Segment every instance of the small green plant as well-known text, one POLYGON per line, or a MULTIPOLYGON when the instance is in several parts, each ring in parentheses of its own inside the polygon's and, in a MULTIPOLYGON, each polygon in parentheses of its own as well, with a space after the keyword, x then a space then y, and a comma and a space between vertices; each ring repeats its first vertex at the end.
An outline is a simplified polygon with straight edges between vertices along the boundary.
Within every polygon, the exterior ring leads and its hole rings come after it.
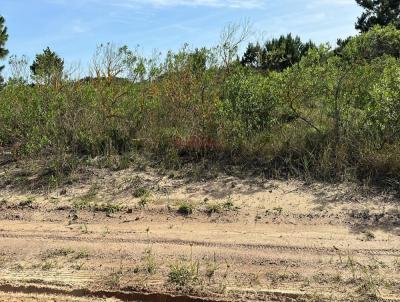
POLYGON ((97 183, 93 183, 95 184, 92 184, 88 191, 84 196, 84 198, 90 200, 95 198, 97 194, 100 187, 99 186, 97 183))
POLYGON ((206 212, 210 215, 216 213, 218 213, 222 211, 222 206, 220 204, 216 203, 210 203, 208 204, 207 204, 206 208, 206 212))
POLYGON ((214 251, 213 260, 213 261, 208 262, 206 266, 205 276, 208 278, 209 282, 211 282, 211 277, 212 279, 215 274, 215 273, 219 268, 219 266, 216 259, 216 254, 214 251))
POLYGON ((357 292, 359 294, 359 298, 366 302, 376 302, 381 301, 380 297, 381 293, 380 292, 383 282, 380 276, 378 271, 372 269, 368 266, 361 266, 361 272, 362 270, 361 278, 357 282, 358 285, 357 292))
POLYGON ((226 210, 233 210, 235 208, 234 205, 233 201, 231 197, 232 196, 229 196, 223 206, 226 210))
POLYGON ((134 196, 132 197, 139 198, 149 194, 149 191, 144 187, 139 187, 135 189, 132 194, 134 196))
POLYGON ((108 202, 99 205, 95 205, 94 208, 95 211, 104 212, 108 214, 113 214, 118 212, 121 211, 122 207, 120 205, 111 203, 112 202, 108 202))
POLYGON ((205 275, 208 279, 210 283, 211 281, 211 280, 215 274, 219 267, 215 259, 215 254, 214 256, 214 261, 212 262, 207 263, 206 268, 205 275))
POLYGON ((142 258, 144 269, 145 272, 149 274, 155 274, 157 269, 157 264, 156 262, 154 252, 153 254, 152 249, 148 248, 150 249, 146 249, 142 258))
POLYGON ((119 270, 114 272, 113 272, 108 276, 106 284, 110 287, 113 288, 119 288, 122 276, 123 276, 123 274, 121 270, 119 270))
POLYGON ((45 252, 43 256, 44 259, 60 257, 65 257, 69 255, 74 253, 74 250, 70 248, 60 248, 58 249, 52 249, 45 252))
POLYGON ((168 281, 176 286, 177 288, 182 290, 192 286, 199 280, 198 274, 199 268, 199 263, 192 263, 194 262, 186 263, 182 262, 178 262, 170 266, 170 271, 168 275, 168 281))
POLYGON ((139 207, 141 208, 145 208, 150 202, 149 194, 146 194, 142 196, 138 202, 139 207))
POLYGON ((178 208, 178 212, 179 214, 187 216, 193 214, 194 207, 193 204, 190 203, 186 201, 180 204, 178 208))
POLYGON ((353 281, 355 281, 357 276, 357 265, 359 265, 358 262, 356 262, 351 254, 349 253, 347 257, 346 267, 351 271, 353 281))

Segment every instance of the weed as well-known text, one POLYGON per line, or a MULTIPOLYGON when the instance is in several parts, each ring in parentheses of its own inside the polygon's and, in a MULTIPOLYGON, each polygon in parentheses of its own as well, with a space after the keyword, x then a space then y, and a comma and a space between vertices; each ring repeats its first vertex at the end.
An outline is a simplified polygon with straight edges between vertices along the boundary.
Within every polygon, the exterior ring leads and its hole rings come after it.
POLYGON ((182 262, 178 262, 170 266, 170 271, 168 275, 168 281, 173 284, 179 289, 183 290, 194 285, 199 279, 198 276, 199 267, 199 263, 192 263, 194 262, 186 263, 182 262))
POLYGON ((155 274, 157 269, 157 265, 154 254, 153 255, 152 249, 146 249, 142 258, 143 263, 144 267, 144 271, 149 274, 155 274))
POLYGON ((92 184, 88 191, 83 197, 84 199, 91 200, 95 198, 97 194, 100 187, 99 186, 97 183, 93 183, 95 184, 92 184))
POLYGON ((179 214, 187 216, 192 214, 194 209, 194 205, 186 201, 180 204, 178 208, 178 212, 179 214))
POLYGON ((95 211, 104 212, 108 214, 113 214, 118 212, 122 210, 122 207, 119 205, 108 202, 99 205, 95 205, 94 208, 95 211))
POLYGON ((366 302, 373 302, 380 301, 380 289, 382 285, 383 281, 380 277, 378 271, 372 270, 367 266, 361 266, 362 273, 361 278, 357 281, 358 285, 357 292, 359 294, 359 298, 366 302))
POLYGON ((223 206, 226 210, 231 210, 235 209, 234 203, 231 197, 232 196, 229 196, 223 206))
POLYGON ((74 253, 74 250, 70 248, 61 248, 57 249, 53 249, 46 251, 46 252, 43 256, 44 259, 60 257, 65 257, 69 255, 74 253))
POLYGON ((119 271, 113 272, 107 277, 106 283, 109 287, 114 288, 119 288, 120 286, 121 279, 123 275, 122 271, 121 270, 117 270, 119 271))
POLYGON ((354 261, 353 257, 352 257, 349 252, 347 259, 346 267, 350 269, 352 276, 353 281, 357 280, 356 279, 357 267, 358 263, 354 261))
POLYGON ((144 208, 148 205, 150 201, 149 196, 150 195, 146 194, 142 196, 138 202, 138 204, 140 208, 144 208))
POLYGON ((218 269, 219 267, 216 261, 216 256, 214 252, 214 258, 213 262, 211 262, 207 263, 206 268, 205 274, 209 281, 210 282, 211 282, 211 278, 215 275, 215 273, 218 269))
POLYGON ((139 198, 149 194, 149 191, 144 187, 139 187, 135 189, 132 194, 134 196, 132 197, 139 198))
POLYGON ((211 203, 207 204, 206 208, 206 212, 210 215, 215 214, 213 213, 218 213, 222 211, 222 206, 220 204, 216 203, 211 203))

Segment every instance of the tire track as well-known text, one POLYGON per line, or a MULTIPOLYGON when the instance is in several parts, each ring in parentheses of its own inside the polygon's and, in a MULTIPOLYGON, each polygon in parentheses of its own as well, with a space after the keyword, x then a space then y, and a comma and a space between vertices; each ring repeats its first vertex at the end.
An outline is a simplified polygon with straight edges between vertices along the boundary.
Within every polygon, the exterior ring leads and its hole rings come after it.
POLYGON ((0 238, 15 239, 56 240, 54 241, 86 242, 90 243, 95 242, 120 243, 160 244, 183 246, 193 246, 209 248, 226 248, 234 250, 236 249, 272 251, 283 252, 310 252, 316 254, 334 255, 348 253, 362 255, 385 256, 400 256, 400 249, 350 249, 342 250, 334 247, 330 248, 326 247, 297 246, 293 246, 266 244, 234 243, 212 242, 196 240, 171 239, 161 238, 121 238, 115 237, 111 238, 102 236, 100 237, 61 236, 56 234, 48 234, 44 235, 34 234, 13 234, 4 232, 0 232, 0 238))

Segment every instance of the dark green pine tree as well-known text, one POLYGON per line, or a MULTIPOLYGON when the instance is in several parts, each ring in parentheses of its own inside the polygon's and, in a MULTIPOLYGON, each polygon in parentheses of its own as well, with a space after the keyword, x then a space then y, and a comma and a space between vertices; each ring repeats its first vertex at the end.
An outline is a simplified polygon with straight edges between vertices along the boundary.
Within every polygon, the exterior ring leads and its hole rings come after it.
POLYGON ((314 43, 311 41, 304 43, 301 40, 298 36, 294 37, 290 34, 285 36, 283 35, 276 39, 268 40, 262 48, 259 43, 255 44, 250 43, 247 48, 242 58, 241 63, 242 65, 264 71, 281 71, 299 62, 304 55, 306 55, 309 50, 316 47, 314 43))
POLYGON ((287 36, 282 35, 277 39, 273 39, 266 42, 265 47, 267 53, 266 60, 266 68, 269 70, 281 71, 299 62, 301 59, 310 49, 315 47, 314 43, 310 41, 304 44, 298 36, 294 37, 290 34, 286 35, 287 36))
POLYGON ((48 47, 40 54, 37 54, 35 59, 33 63, 30 67, 34 79, 39 83, 48 85, 49 84, 53 84, 57 85, 60 82, 64 68, 64 60, 59 57, 59 56, 48 47))
POLYGON ((252 42, 247 47, 246 51, 243 56, 241 60, 241 65, 246 66, 254 68, 259 68, 262 66, 263 62, 263 50, 258 42, 255 46, 252 42))
POLYGON ((400 29, 400 0, 355 0, 364 10, 362 14, 358 19, 356 23, 356 29, 362 32, 366 32, 370 30, 373 26, 378 25, 385 26, 392 23, 396 26, 396 28, 400 29))
MULTIPOLYGON (((5 19, 0 14, 0 60, 5 58, 8 54, 8 50, 5 48, 5 44, 7 41, 8 40, 7 27, 5 27, 5 19)), ((3 71, 4 67, 3 65, 0 65, 0 84, 2 84, 4 80, 2 76, 1 75, 2 69, 3 71)))

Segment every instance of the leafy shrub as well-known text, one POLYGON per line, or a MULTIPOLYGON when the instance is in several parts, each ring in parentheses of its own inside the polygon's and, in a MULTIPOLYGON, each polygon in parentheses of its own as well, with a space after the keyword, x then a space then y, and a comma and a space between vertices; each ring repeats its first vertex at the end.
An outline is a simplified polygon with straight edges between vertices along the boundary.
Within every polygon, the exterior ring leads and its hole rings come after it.
POLYGON ((192 204, 188 202, 183 202, 179 205, 178 209, 178 213, 184 215, 191 215, 193 212, 194 208, 193 204, 192 204))
POLYGON ((178 262, 170 266, 170 271, 168 275, 168 281, 173 284, 174 284, 180 289, 186 289, 194 284, 198 279, 198 264, 192 262, 188 263, 178 262))

